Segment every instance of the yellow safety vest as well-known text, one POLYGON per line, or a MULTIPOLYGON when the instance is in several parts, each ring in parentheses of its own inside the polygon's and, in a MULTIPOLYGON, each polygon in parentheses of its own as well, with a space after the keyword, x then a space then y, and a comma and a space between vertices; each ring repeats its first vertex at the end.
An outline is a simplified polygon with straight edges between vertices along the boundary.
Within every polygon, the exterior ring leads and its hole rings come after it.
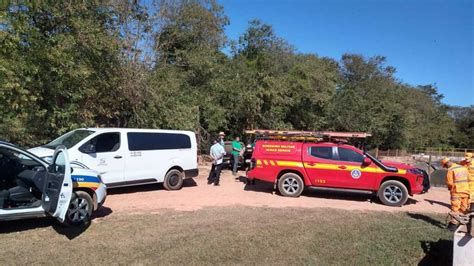
POLYGON ((468 180, 469 188, 472 195, 474 192, 474 164, 471 160, 471 162, 469 162, 464 161, 460 163, 464 166, 465 166, 468 171, 468 180))
POLYGON ((469 173, 466 168, 466 167, 460 165, 454 164, 453 166, 448 169, 448 171, 452 171, 454 174, 454 181, 453 179, 454 186, 453 190, 450 192, 457 193, 465 193, 470 194, 469 182, 468 177, 469 177, 469 173))

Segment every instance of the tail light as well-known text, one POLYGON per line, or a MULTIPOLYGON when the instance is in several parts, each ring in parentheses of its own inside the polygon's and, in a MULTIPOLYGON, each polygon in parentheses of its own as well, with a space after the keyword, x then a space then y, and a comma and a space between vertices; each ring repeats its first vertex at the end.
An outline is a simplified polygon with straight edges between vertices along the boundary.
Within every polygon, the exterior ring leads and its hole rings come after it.
POLYGON ((256 159, 255 158, 251 158, 250 167, 251 170, 255 168, 256 166, 256 159))

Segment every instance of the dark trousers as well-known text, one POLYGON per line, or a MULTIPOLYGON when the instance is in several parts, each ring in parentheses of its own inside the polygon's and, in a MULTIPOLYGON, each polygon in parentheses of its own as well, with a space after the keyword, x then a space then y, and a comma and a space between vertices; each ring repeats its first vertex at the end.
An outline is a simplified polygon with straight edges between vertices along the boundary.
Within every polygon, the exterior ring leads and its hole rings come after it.
POLYGON ((0 190, 0 209, 3 209, 5 204, 6 199, 9 197, 9 192, 6 190, 0 190))
POLYGON ((217 165, 213 164, 212 165, 211 170, 208 177, 208 183, 211 184, 209 183, 219 184, 221 171, 222 169, 222 163, 217 165))

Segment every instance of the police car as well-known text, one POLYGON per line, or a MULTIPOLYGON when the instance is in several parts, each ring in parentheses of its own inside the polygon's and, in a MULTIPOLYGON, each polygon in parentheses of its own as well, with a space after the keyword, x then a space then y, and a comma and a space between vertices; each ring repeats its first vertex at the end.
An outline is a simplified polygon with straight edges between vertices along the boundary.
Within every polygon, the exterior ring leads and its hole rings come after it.
POLYGON ((56 218, 62 223, 74 226, 87 225, 90 221, 92 212, 100 207, 106 199, 106 187, 102 182, 100 177, 96 172, 77 165, 71 166, 67 150, 64 146, 59 146, 55 151, 50 163, 12 144, 0 141, 0 221, 31 218, 49 215, 56 218))

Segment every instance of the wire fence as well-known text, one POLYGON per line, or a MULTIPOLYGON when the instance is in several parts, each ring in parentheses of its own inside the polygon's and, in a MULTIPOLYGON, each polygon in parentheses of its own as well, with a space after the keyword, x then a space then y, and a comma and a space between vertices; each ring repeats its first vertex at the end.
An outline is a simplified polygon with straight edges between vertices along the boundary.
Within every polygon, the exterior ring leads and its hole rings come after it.
POLYGON ((443 148, 430 147, 421 149, 405 150, 400 149, 388 150, 376 150, 369 151, 378 157, 392 157, 388 160, 397 160, 404 163, 410 162, 412 165, 425 171, 430 181, 430 185, 433 187, 446 187, 446 169, 442 168, 439 162, 443 157, 448 157, 457 162, 461 160, 466 152, 474 152, 474 148, 443 148))
MULTIPOLYGON (((424 149, 416 149, 412 150, 398 149, 383 150, 375 149, 368 151, 377 157, 403 157, 417 155, 421 155, 439 157, 463 157, 466 152, 474 152, 474 148, 453 148, 449 149, 445 148, 428 148, 424 149)), ((199 155, 209 155, 209 148, 201 148, 197 150, 199 155)))
POLYGON ((376 149, 369 151, 377 157, 400 157, 416 155, 421 155, 441 157, 463 157, 465 153, 470 152, 474 152, 474 148, 438 148, 428 147, 430 148, 425 148, 409 150, 400 149, 386 150, 380 150, 376 149))

